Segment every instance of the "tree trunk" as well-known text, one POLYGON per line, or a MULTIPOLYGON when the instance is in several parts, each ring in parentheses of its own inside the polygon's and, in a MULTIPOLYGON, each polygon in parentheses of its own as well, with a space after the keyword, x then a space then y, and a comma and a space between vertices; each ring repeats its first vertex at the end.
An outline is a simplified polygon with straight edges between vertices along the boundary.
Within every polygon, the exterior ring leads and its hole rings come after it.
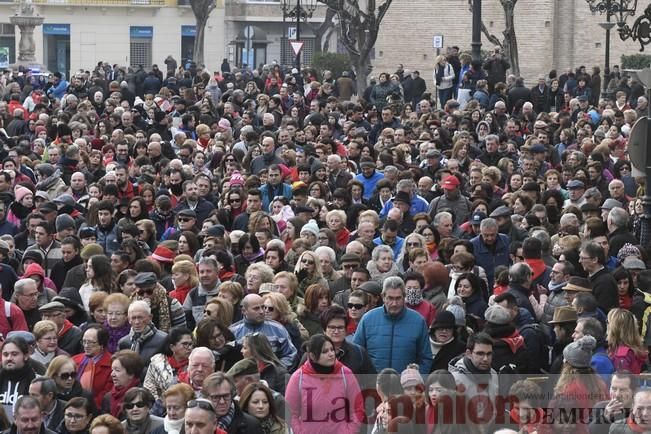
POLYGON ((196 35, 193 50, 193 61, 197 63, 197 65, 204 64, 204 48, 205 30, 207 23, 208 18, 207 16, 204 18, 197 18, 196 23, 196 35))
POLYGON ((502 4, 504 9, 505 19, 504 42, 505 54, 511 66, 511 73, 516 76, 520 75, 518 47, 514 21, 514 11, 517 0, 502 0, 502 4))
POLYGON ((370 61, 367 55, 365 58, 355 56, 351 61, 355 70, 356 77, 356 81, 357 93, 360 98, 362 96, 368 84, 368 77, 370 61))

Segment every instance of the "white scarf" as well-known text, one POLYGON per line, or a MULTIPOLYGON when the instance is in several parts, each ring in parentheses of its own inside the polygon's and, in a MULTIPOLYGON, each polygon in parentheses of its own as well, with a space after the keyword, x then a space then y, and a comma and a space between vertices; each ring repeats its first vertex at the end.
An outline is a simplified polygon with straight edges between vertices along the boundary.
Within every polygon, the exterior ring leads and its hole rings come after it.
POLYGON ((179 434, 181 431, 183 427, 184 423, 184 419, 175 420, 171 420, 166 416, 164 419, 164 427, 165 431, 169 434, 179 434))

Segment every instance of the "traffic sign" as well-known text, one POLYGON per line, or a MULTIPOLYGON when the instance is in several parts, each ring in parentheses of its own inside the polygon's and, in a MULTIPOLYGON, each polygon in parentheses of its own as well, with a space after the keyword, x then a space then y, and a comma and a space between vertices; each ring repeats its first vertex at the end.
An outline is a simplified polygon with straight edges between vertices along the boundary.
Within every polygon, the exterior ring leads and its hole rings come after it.
POLYGON ((299 55, 300 52, 303 47, 304 43, 304 41, 290 41, 291 46, 295 54, 295 55, 299 55))
POLYGON ((438 49, 443 48, 443 35, 439 34, 433 36, 433 48, 434 48, 438 49))

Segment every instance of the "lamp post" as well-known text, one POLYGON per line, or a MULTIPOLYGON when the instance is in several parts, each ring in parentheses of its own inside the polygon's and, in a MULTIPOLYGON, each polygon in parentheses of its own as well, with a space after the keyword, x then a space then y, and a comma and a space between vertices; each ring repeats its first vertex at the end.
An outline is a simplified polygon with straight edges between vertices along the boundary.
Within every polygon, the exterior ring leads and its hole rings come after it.
POLYGON ((627 17, 634 15, 637 5, 637 0, 586 0, 592 13, 606 14, 606 22, 598 24, 606 31, 605 50, 605 61, 603 87, 603 92, 604 97, 608 97, 607 91, 610 74, 610 35, 611 29, 616 25, 611 20, 612 16, 617 16, 617 24, 621 29, 624 25, 627 17))
MULTIPOLYGON (((296 27, 296 33, 295 40, 300 42, 300 29, 301 21, 306 21, 311 18, 317 6, 317 0, 281 0, 281 8, 283 15, 283 20, 288 19, 295 19, 296 27)), ((296 56, 295 65, 296 69, 301 70, 301 49, 296 56)))
POLYGON ((482 0, 473 0, 472 7, 472 40, 471 44, 472 50, 472 60, 478 63, 481 59, 481 20, 482 20, 481 16, 482 0))

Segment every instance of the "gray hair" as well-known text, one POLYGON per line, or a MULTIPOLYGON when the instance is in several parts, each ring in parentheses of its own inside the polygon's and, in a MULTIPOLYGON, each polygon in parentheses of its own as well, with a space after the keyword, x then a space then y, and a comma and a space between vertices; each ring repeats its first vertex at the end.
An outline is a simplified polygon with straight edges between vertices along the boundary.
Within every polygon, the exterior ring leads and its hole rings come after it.
POLYGON ((209 348, 205 347, 195 347, 191 352, 188 360, 192 360, 194 356, 195 357, 200 354, 204 354, 209 357, 212 361, 212 365, 214 365, 215 361, 215 357, 213 353, 209 348))
POLYGON ((497 222, 494 218, 486 218, 480 222, 480 231, 487 229, 498 229, 499 227, 498 223, 497 222))
POLYGON ((202 257, 199 261, 197 265, 197 266, 204 265, 209 265, 216 269, 220 268, 219 267, 219 266, 216 259, 212 257, 202 257))
POLYGON ((263 283, 272 282, 274 275, 274 271, 270 266, 263 262, 258 262, 249 265, 245 273, 245 278, 249 278, 248 277, 252 271, 259 271, 261 279, 263 283))
POLYGON ((490 134, 486 136, 485 139, 486 142, 491 141, 496 141, 499 145, 499 136, 494 134, 490 134))
POLYGON ((388 290, 395 289, 400 289, 404 296, 405 292, 405 284, 402 278, 397 276, 392 276, 385 279, 383 283, 383 289, 382 294, 384 295, 388 290))
POLYGON ((548 233, 544 230, 536 230, 530 235, 535 238, 536 238, 541 241, 541 246, 542 252, 547 255, 550 251, 551 247, 551 239, 548 233))
POLYGON ((560 225, 563 226, 570 226, 579 227, 580 223, 578 218, 575 214, 571 213, 566 213, 568 214, 563 214, 560 219, 560 225))
POLYGON ((509 282, 513 284, 517 284, 522 285, 528 281, 532 274, 531 269, 528 264, 524 263, 518 263, 511 266, 509 270, 509 282))
POLYGON ((413 190, 417 187, 412 179, 402 179, 397 182, 396 187, 396 191, 406 191, 413 192, 413 190))
POLYGON ((618 228, 627 228, 629 221, 629 216, 627 212, 623 209, 618 207, 615 207, 610 210, 608 214, 608 221, 618 228))
POLYGON ((149 304, 145 301, 143 300, 138 300, 131 302, 131 303, 128 308, 128 314, 132 314, 131 313, 138 310, 146 312, 150 317, 151 315, 151 308, 149 304))
POLYGON ((453 220, 453 217, 451 213, 446 211, 441 211, 435 215, 433 220, 432 223, 435 227, 442 223, 441 222, 444 217, 446 217, 452 220, 453 220))
POLYGON ((393 251, 390 246, 384 245, 378 245, 373 249, 372 254, 372 260, 376 262, 379 258, 380 254, 385 253, 389 253, 393 258, 393 251))
POLYGON ((36 286, 36 281, 30 278, 25 278, 18 280, 14 285, 14 292, 17 293, 23 294, 23 293, 27 286, 32 284, 36 286))
POLYGON ((328 256, 332 264, 335 265, 336 261, 336 254, 334 250, 331 247, 327 246, 319 246, 315 251, 316 255, 319 256, 320 254, 324 254, 328 256))

